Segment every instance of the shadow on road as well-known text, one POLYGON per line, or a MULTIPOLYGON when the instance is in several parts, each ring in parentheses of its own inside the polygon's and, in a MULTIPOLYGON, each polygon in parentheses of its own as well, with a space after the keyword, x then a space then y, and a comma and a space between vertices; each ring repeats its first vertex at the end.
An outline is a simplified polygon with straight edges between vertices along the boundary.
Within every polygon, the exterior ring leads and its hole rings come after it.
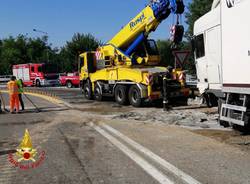
POLYGON ((3 150, 5 151, 0 151, 0 156, 5 155, 12 153, 16 153, 16 150, 3 150))
POLYGON ((68 108, 54 107, 43 107, 38 109, 40 110, 39 112, 35 109, 29 109, 21 112, 21 114, 26 114, 35 113, 50 112, 59 112, 69 110, 68 108))

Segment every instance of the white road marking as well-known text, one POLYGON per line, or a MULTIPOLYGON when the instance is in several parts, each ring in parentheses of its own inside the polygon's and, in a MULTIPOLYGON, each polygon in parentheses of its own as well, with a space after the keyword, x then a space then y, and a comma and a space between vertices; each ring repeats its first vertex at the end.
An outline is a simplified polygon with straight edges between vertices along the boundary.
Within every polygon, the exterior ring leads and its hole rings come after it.
POLYGON ((121 133, 115 129, 107 125, 104 125, 103 123, 102 127, 103 127, 111 133, 112 133, 123 140, 124 141, 139 151, 143 153, 151 159, 153 160, 160 165, 165 169, 170 172, 171 172, 184 181, 189 184, 201 184, 200 182, 196 180, 192 177, 182 171, 170 163, 165 160, 148 149, 139 144, 121 133))
POLYGON ((136 163, 146 172, 150 175, 161 184, 174 184, 167 176, 162 173, 152 165, 142 158, 137 154, 126 146, 124 145, 114 137, 111 135, 106 131, 100 127, 93 125, 91 126, 99 133, 107 139, 114 145, 117 147, 125 154, 136 163))

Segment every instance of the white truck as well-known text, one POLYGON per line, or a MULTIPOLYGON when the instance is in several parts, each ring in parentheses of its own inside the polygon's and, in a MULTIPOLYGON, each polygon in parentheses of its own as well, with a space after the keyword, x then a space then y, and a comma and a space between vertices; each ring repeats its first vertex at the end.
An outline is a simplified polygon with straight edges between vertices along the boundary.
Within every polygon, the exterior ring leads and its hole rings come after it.
POLYGON ((250 14, 250 0, 214 0, 211 11, 206 14, 196 21, 194 27, 194 41, 193 41, 195 56, 199 91, 205 98, 209 106, 215 106, 219 103, 220 122, 226 123, 230 125, 239 125, 245 127, 249 127, 250 107, 250 75, 249 71, 250 67, 250 24, 249 20, 250 14))

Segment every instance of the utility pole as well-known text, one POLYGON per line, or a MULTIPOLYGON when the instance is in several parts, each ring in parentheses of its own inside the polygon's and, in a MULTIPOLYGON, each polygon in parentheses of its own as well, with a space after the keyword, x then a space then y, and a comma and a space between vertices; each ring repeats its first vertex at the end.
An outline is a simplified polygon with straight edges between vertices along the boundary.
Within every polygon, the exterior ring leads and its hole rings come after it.
POLYGON ((49 50, 48 39, 49 37, 47 32, 41 30, 35 29, 32 30, 35 32, 36 32, 44 34, 46 37, 47 35, 47 39, 46 43, 47 49, 46 48, 47 52, 47 62, 49 62, 49 50))

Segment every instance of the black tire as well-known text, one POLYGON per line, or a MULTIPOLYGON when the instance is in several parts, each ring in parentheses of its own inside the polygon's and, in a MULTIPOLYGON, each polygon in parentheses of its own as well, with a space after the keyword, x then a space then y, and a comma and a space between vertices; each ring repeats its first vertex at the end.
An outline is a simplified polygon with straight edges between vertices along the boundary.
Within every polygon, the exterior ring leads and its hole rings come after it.
POLYGON ((115 89, 115 98, 116 102, 120 105, 124 105, 128 104, 128 90, 127 86, 122 85, 118 85, 115 89))
POLYGON ((205 101, 207 106, 210 108, 218 106, 218 98, 213 94, 209 93, 205 93, 204 95, 203 93, 203 97, 205 101))
POLYGON ((210 98, 210 102, 212 107, 217 107, 218 105, 218 97, 217 97, 213 94, 209 94, 210 98))
POLYGON ((135 85, 132 85, 129 90, 129 101, 132 106, 137 107, 141 107, 142 105, 143 100, 142 100, 139 88, 135 85))
POLYGON ((97 85, 96 84, 94 91, 94 99, 98 101, 102 101, 102 93, 100 87, 97 85))
POLYGON ((85 98, 89 100, 92 100, 93 98, 92 89, 91 88, 91 84, 88 82, 86 82, 83 87, 83 93, 85 98))
POLYGON ((36 80, 35 86, 37 87, 41 87, 41 84, 40 80, 36 80))
POLYGON ((184 96, 182 97, 177 97, 172 100, 170 100, 172 103, 172 105, 187 106, 188 104, 188 98, 184 96))
POLYGON ((67 81, 66 83, 66 87, 69 88, 73 88, 73 85, 71 81, 67 81))
POLYGON ((244 135, 249 135, 250 131, 250 123, 249 125, 250 121, 250 114, 248 113, 247 112, 244 116, 244 120, 245 124, 244 126, 236 125, 238 124, 233 124, 231 125, 233 129, 240 132, 244 135))

